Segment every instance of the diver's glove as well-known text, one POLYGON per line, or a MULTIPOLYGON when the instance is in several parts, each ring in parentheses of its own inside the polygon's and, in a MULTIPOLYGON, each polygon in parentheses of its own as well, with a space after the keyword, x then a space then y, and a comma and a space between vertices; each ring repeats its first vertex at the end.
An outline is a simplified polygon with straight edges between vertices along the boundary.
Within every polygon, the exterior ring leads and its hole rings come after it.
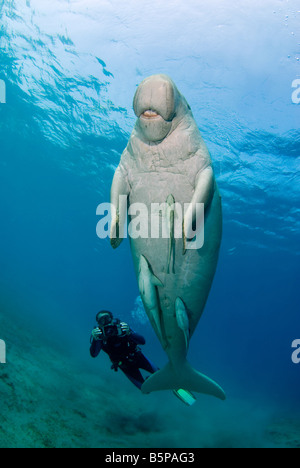
POLYGON ((92 336, 95 341, 98 341, 102 339, 103 335, 103 333, 101 329, 99 328, 94 328, 92 332, 92 336))
POLYGON ((128 324, 124 322, 121 322, 120 324, 121 330, 123 335, 129 335, 131 332, 130 328, 128 324))

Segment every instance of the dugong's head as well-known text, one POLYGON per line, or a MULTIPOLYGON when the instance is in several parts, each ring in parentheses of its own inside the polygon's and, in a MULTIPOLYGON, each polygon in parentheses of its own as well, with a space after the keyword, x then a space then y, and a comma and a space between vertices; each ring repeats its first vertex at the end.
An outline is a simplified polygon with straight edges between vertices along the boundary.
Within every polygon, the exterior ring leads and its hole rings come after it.
POLYGON ((143 81, 139 86, 136 92, 133 103, 134 111, 138 119, 138 126, 144 139, 150 142, 158 142, 164 140, 172 130, 174 126, 174 119, 177 113, 178 107, 182 97, 172 80, 166 75, 153 75, 143 81))

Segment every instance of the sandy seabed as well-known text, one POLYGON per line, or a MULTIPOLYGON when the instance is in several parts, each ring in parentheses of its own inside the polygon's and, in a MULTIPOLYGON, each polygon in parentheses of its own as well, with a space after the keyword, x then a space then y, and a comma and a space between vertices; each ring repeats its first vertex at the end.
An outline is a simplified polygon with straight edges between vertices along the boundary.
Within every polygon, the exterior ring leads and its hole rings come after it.
POLYGON ((109 369, 108 359, 104 356, 96 360, 89 358, 88 351, 81 361, 76 354, 57 347, 50 339, 45 340, 42 335, 15 320, 4 318, 5 314, 0 312, 0 334, 7 344, 7 364, 0 364, 0 448, 150 448, 273 447, 300 447, 300 415, 284 414, 253 401, 237 400, 229 397, 226 403, 200 395, 197 402, 192 408, 186 407, 169 392, 145 396, 129 383, 121 372, 115 373, 109 369))

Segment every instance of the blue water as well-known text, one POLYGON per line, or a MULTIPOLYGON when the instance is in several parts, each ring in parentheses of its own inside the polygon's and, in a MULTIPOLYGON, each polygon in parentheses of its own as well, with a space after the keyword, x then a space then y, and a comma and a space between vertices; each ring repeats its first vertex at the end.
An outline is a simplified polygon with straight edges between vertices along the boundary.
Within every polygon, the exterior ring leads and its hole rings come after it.
MULTIPOLYGON (((240 424, 242 408, 266 410, 285 418, 300 411, 300 365, 291 363, 292 341, 300 338, 299 297, 299 176, 300 138, 299 121, 300 105, 292 102, 293 81, 300 78, 299 7, 297 0, 209 1, 144 0, 112 1, 5 0, 0 3, 1 25, 0 48, 0 78, 6 85, 6 104, 0 104, 0 208, 1 230, 0 259, 0 305, 3 318, 0 339, 7 340, 8 350, 21 348, 25 322, 26 336, 39 336, 58 352, 68 350, 70 362, 89 367, 88 345, 95 314, 101 308, 110 309, 147 337, 146 353, 161 366, 166 358, 142 310, 134 305, 139 295, 127 241, 114 253, 107 241, 96 237, 97 205, 108 201, 112 178, 135 121, 131 100, 138 84, 148 75, 161 72, 170 75, 190 104, 199 127, 212 155, 216 176, 223 199, 224 233, 218 269, 205 313, 192 340, 189 357, 196 368, 215 378, 225 388, 229 401, 240 407, 232 416, 240 424)), ((1 425, 6 445, 42 445, 26 427, 29 401, 23 414, 21 394, 18 406, 10 407, 7 414, 17 414, 27 432, 26 441, 16 433, 10 443, 7 424, 1 425)), ((123 386, 122 375, 107 374, 112 383, 107 392, 114 398, 114 378, 123 386)), ((35 380, 24 362, 21 368, 28 385, 35 380)), ((89 373, 100 380, 101 360, 89 373)), ((214 417, 225 409, 209 401, 214 417)), ((138 445, 139 428, 137 432, 124 445, 138 445)), ((180 435, 175 439, 168 435, 169 446, 180 446, 180 435)), ((109 432, 98 446, 112 446, 109 432)), ((152 399, 151 414, 160 412, 152 399)), ((68 446, 67 431, 62 429, 62 439, 68 446)), ((38 360, 38 350, 34 347, 31 360, 38 360)), ((219 441, 209 425, 215 447, 219 441)), ((147 397, 141 397, 141 405, 148 405, 147 397)), ((122 431, 122 424, 109 420, 122 431)), ((176 424, 185 426, 179 415, 176 424)), ((9 361, 4 370, 9 377, 9 361)), ((235 445, 234 434, 228 445, 235 445)), ((39 412, 39 402, 36 398, 35 407, 39 412)), ((249 434, 257 430, 250 425, 249 434)), ((50 384, 49 395, 55 393, 50 384)))

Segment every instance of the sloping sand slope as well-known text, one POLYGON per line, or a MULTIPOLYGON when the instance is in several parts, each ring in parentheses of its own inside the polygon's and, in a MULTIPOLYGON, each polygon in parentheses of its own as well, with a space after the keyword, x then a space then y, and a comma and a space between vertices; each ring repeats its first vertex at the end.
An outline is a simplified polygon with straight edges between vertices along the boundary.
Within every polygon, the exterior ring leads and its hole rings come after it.
POLYGON ((25 322, 4 318, 3 311, 0 315, 0 336, 7 343, 7 364, 0 366, 0 447, 103 447, 107 448, 136 447, 162 448, 229 447, 300 446, 300 427, 296 417, 278 419, 273 423, 274 413, 255 402, 234 401, 229 398, 225 404, 204 397, 191 409, 184 406, 169 392, 144 396, 127 381, 121 372, 115 373, 110 371, 107 358, 103 356, 94 361, 89 358, 87 341, 87 353, 80 362, 75 354, 67 354, 51 345, 51 340, 46 344, 42 336, 29 329, 25 322))

